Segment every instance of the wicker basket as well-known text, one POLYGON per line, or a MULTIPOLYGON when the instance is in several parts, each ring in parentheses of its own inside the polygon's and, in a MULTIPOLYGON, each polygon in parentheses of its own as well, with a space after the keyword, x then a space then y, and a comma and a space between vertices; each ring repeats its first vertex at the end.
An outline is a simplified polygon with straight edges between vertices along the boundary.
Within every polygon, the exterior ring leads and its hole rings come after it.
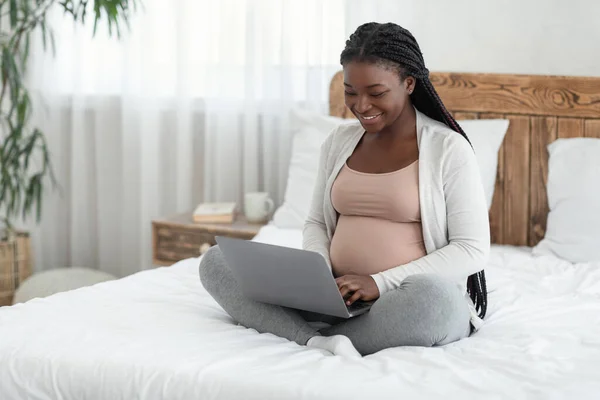
POLYGON ((13 240, 0 240, 0 306, 11 305, 15 291, 24 280, 31 275, 31 258, 30 239, 28 234, 19 232, 13 240))

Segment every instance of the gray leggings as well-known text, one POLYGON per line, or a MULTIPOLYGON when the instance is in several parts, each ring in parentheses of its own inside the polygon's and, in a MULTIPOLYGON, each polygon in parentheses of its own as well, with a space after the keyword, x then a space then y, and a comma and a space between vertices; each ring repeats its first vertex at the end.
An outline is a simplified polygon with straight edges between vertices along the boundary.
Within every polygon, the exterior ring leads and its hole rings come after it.
POLYGON ((469 336, 470 332, 470 315, 467 301, 456 285, 437 275, 414 275, 405 279, 397 289, 384 293, 373 305, 369 312, 354 318, 329 320, 333 325, 319 331, 311 326, 308 322, 327 319, 315 317, 315 313, 307 313, 295 309, 254 301, 244 297, 218 246, 213 246, 202 258, 199 269, 200 278, 204 287, 224 310, 236 321, 242 325, 256 330, 261 333, 271 333, 303 345, 313 336, 318 335, 330 336, 339 334, 347 336, 362 355, 368 355, 390 347, 407 346, 434 346, 447 344, 469 336))

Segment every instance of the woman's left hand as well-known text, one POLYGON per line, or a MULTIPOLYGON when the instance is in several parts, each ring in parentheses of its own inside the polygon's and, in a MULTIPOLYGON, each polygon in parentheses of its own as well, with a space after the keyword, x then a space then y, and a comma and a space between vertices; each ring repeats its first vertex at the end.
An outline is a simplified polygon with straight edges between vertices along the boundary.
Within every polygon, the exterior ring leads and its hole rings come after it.
POLYGON ((335 279, 338 287, 343 298, 346 299, 346 304, 349 305, 353 304, 357 300, 369 301, 374 300, 380 297, 379 291, 374 279, 370 276, 349 275, 345 275, 335 279))

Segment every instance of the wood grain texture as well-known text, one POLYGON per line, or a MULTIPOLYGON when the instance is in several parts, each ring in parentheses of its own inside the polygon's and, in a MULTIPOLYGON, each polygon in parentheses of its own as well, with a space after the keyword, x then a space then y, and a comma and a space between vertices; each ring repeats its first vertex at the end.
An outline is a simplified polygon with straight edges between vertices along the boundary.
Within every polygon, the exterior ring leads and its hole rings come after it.
MULTIPOLYGON (((493 243, 524 246, 537 244, 545 229, 548 210, 546 192, 548 160, 547 145, 557 138, 587 137, 600 138, 600 78, 457 73, 431 73, 431 79, 447 108, 457 120, 475 119, 506 118, 510 120, 509 130, 499 152, 497 177, 493 201, 490 213, 490 226, 493 243)), ((343 76, 341 71, 338 75, 341 90, 333 95, 329 101, 343 105, 343 76)), ((344 104, 342 117, 351 116, 344 104)))
MULTIPOLYGON (((504 220, 503 216, 504 204, 504 184, 505 180, 504 167, 504 140, 498 152, 498 163, 496 180, 491 208, 489 213, 490 223, 490 231, 492 243, 504 243, 504 220)), ((499 119, 504 118, 504 115, 495 113, 480 113, 480 119, 499 119)))
POLYGON ((334 116, 341 118, 346 118, 346 109, 344 97, 343 76, 343 71, 338 71, 333 77, 330 84, 329 93, 329 115, 334 116))
POLYGON ((585 121, 585 137, 592 138, 600 138, 600 119, 590 119, 585 121))
POLYGON ((212 246, 216 244, 215 236, 224 236, 248 240, 253 238, 263 225, 248 223, 242 215, 238 216, 234 222, 230 224, 194 223, 191 212, 176 215, 152 221, 153 253, 153 264, 158 265, 170 265, 183 259, 200 256, 202 245, 212 246))
POLYGON ((498 166, 493 199, 492 202, 489 213, 490 217, 490 231, 492 243, 505 243, 504 234, 504 206, 505 200, 504 201, 505 190, 504 188, 505 184, 505 169, 504 162, 505 146, 503 142, 499 150, 498 157, 498 166))
POLYGON ((508 116, 510 123, 504 142, 504 205, 503 216, 504 236, 501 243, 513 245, 523 245, 528 242, 529 216, 529 195, 530 137, 530 118, 525 116, 508 116))
POLYGON ((573 117, 597 117, 600 113, 600 78, 592 77, 575 77, 491 74, 449 73, 430 73, 430 79, 447 108, 454 111, 481 112, 494 112, 508 114, 558 116, 573 117))
POLYGON ((584 137, 584 120, 579 118, 558 118, 558 131, 557 138, 567 138, 584 137))
POLYGON ((330 96, 329 101, 330 111, 330 115, 349 119, 356 118, 352 112, 346 107, 345 102, 345 97, 344 93, 345 91, 343 83, 344 81, 343 71, 338 71, 334 76, 330 84, 330 90, 329 92, 330 96))
POLYGON ((456 112, 450 111, 455 119, 455 120, 459 121, 460 120, 471 120, 478 119, 478 114, 476 113, 460 112, 456 112))
POLYGON ((531 135, 530 139, 531 143, 530 184, 530 208, 529 212, 530 216, 529 237, 528 246, 535 246, 544 236, 546 229, 547 216, 549 211, 547 197, 548 163, 548 156, 547 145, 552 142, 557 138, 557 117, 531 117, 531 135))

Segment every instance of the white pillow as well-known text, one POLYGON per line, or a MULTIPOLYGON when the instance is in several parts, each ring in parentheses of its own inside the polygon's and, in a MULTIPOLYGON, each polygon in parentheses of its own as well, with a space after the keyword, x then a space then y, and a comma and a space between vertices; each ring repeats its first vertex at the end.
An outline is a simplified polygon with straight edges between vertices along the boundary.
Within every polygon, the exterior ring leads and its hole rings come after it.
MULTIPOLYGON (((291 158, 289 168, 286 190, 283 203, 275 212, 272 219, 274 225, 281 228, 302 229, 309 212, 317 176, 320 151, 320 146, 327 137, 339 124, 355 122, 356 120, 321 115, 317 113, 298 109, 293 109, 290 114, 290 120, 293 136, 291 158)), ((473 145, 479 167, 486 198, 488 210, 491 206, 494 191, 497 172, 497 154, 509 126, 509 120, 464 120, 459 123, 471 141, 473 145)))
POLYGON ((549 210, 546 232, 544 238, 533 250, 534 255, 553 255, 571 262, 585 262, 600 261, 600 139, 590 138, 572 138, 570 139, 559 139, 548 145, 549 159, 549 165, 547 191, 549 210))
POLYGON ((332 131, 341 124, 356 121, 323 115, 314 112, 298 109, 292 109, 290 113, 290 122, 293 138, 286 190, 283 203, 274 213, 272 221, 278 228, 302 229, 310 209, 313 193, 317 178, 321 145, 332 131))
POLYGON ((498 158, 498 153, 509 126, 509 120, 503 119, 486 119, 482 120, 463 120, 457 121, 469 138, 473 146, 479 167, 487 204, 488 210, 491 208, 494 192, 497 174, 498 158))

